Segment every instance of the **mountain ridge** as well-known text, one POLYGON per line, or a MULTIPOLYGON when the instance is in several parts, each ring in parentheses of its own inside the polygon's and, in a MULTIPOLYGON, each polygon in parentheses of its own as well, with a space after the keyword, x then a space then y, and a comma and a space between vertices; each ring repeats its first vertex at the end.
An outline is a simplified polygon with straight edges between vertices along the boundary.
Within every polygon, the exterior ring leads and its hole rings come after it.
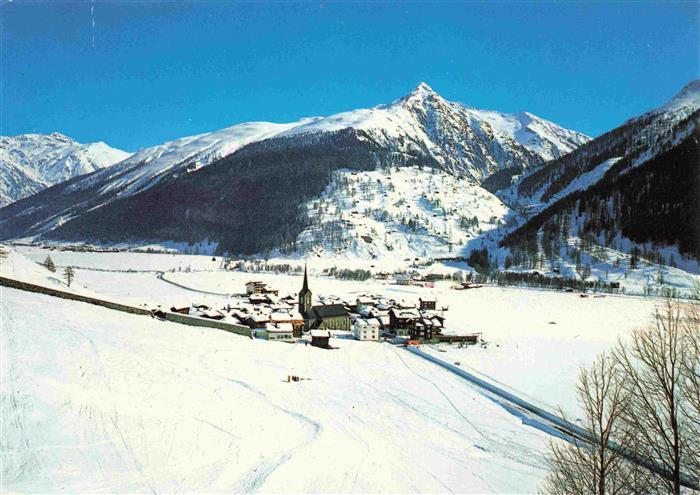
POLYGON ((113 148, 101 142, 82 144, 61 133, 54 132, 48 135, 31 133, 14 136, 0 136, 0 202, 0 206, 5 206, 17 200, 21 199, 60 182, 104 168, 121 161, 132 154, 113 148))
MULTIPOLYGON (((425 84, 420 84, 413 91, 389 104, 284 124, 257 122, 240 124, 217 131, 182 138, 138 151, 123 161, 0 210, 0 221, 6 238, 45 235, 52 231, 52 236, 69 235, 73 237, 102 231, 92 212, 106 212, 113 203, 126 201, 159 187, 168 188, 173 181, 191 182, 186 177, 201 174, 219 177, 220 173, 204 173, 210 166, 224 162, 241 167, 245 160, 257 162, 256 154, 273 156, 278 170, 267 170, 269 164, 260 164, 270 175, 288 173, 290 163, 322 173, 323 180, 329 180, 332 170, 349 165, 362 169, 395 165, 431 166, 479 182, 494 172, 509 167, 527 169, 540 166, 552 153, 561 154, 588 138, 582 134, 566 130, 529 114, 514 116, 493 111, 479 111, 444 99, 425 84), (296 158, 285 159, 285 150, 291 158, 312 149, 314 158, 323 164, 312 165, 296 158), (88 222, 82 218, 89 212, 91 226, 77 229, 68 225, 88 222), (327 143, 328 153, 316 148, 318 143, 327 143), (539 146, 554 141, 554 146, 539 146)), ((295 208, 308 199, 302 189, 296 189, 301 196, 288 206, 295 208)), ((113 219, 124 224, 124 231, 135 219, 113 219)), ((203 191, 210 189, 206 184, 196 180, 196 187, 203 191)), ((317 195, 323 191, 324 184, 312 187, 317 195)), ((178 237, 192 239, 192 235, 179 232, 178 237)), ((147 233, 141 228, 134 228, 141 236, 147 233)), ((194 204, 191 208, 200 209, 207 206, 194 204)), ((113 211, 125 211, 120 204, 113 211)), ((285 234, 285 242, 289 242, 291 234, 285 234)))

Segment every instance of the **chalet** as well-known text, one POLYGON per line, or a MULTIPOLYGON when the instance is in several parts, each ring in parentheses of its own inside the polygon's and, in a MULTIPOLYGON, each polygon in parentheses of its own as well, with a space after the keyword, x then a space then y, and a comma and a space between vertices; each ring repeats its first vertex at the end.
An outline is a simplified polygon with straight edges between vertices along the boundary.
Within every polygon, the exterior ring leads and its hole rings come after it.
POLYGON ((421 318, 421 313, 414 309, 406 309, 392 308, 389 312, 390 328, 395 335, 400 336, 408 336, 410 332, 415 326, 416 322, 421 318))
POLYGON ((419 298, 419 309, 422 310, 435 310, 436 308, 436 300, 433 298, 419 298))
POLYGON ((296 297, 292 295, 289 295, 281 299, 281 303, 282 302, 291 306, 293 306, 297 304, 297 299, 296 297))
POLYGON ((261 293, 254 293, 249 296, 249 300, 251 304, 270 304, 273 302, 269 295, 261 293))
POLYGON ((264 282, 258 281, 250 281, 245 284, 246 292, 246 294, 249 295, 258 293, 262 293, 262 291, 265 286, 264 282))
POLYGON ((259 313, 253 313, 244 316, 243 322, 248 326, 253 329, 258 329, 265 328, 269 320, 269 316, 265 314, 259 313))
POLYGON ((304 326, 304 320, 302 316, 297 311, 291 312, 286 312, 279 311, 273 312, 270 316, 270 322, 276 324, 288 324, 292 325, 293 332, 295 337, 301 337, 304 326))
POLYGON ((374 306, 375 302, 373 298, 365 296, 361 296, 356 299, 356 309, 359 313, 363 308, 374 306))
POLYGON ((442 322, 429 317, 422 317, 416 320, 415 320, 413 325, 409 330, 409 335, 411 339, 420 340, 418 339, 429 340, 433 338, 434 334, 439 333, 442 329, 442 322))
POLYGON ((312 306, 312 293, 309 289, 307 271, 305 266, 303 285, 302 289, 299 293, 299 313, 303 316, 305 330, 319 329, 350 330, 351 328, 349 313, 345 305, 338 303, 312 306))
POLYGON ((254 294, 269 294, 278 295, 279 291, 271 288, 266 284, 260 281, 250 281, 245 284, 246 291, 246 295, 250 296, 254 294))
POLYGON ((208 310, 204 311, 200 311, 197 315, 196 313, 195 316, 198 316, 203 318, 215 320, 219 320, 224 319, 225 315, 219 311, 215 310, 208 310))
POLYGON ((331 336, 330 331, 326 330, 320 330, 316 329, 310 331, 311 339, 311 345, 317 347, 328 349, 330 348, 329 340, 331 336))

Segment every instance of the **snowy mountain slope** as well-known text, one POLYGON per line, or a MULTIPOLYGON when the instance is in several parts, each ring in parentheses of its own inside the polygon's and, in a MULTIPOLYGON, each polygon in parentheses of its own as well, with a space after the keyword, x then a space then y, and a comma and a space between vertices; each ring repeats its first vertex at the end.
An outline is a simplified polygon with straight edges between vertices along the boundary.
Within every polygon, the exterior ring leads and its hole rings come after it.
POLYGON ((286 124, 247 123, 212 133, 181 139, 141 151, 113 167, 61 185, 0 212, 0 223, 5 238, 45 235, 56 239, 89 240, 97 242, 203 242, 205 238, 223 252, 253 253, 288 245, 306 226, 296 218, 300 205, 323 192, 334 169, 345 168, 364 170, 390 166, 428 166, 477 182, 498 170, 535 168, 551 156, 563 153, 587 138, 527 114, 513 116, 481 111, 446 101, 423 83, 408 95, 388 105, 286 124), (277 226, 279 218, 267 219, 267 212, 251 214, 258 201, 279 205, 288 217, 284 225, 277 226), (274 187, 286 187, 287 195, 280 198, 274 187), (241 241, 255 231, 255 241, 241 241), (300 182, 280 186, 292 179, 300 182))
POLYGON ((83 181, 72 184, 68 192, 78 190, 90 185, 97 185, 96 194, 102 195, 117 191, 119 195, 130 196, 156 184, 164 175, 182 172, 192 172, 234 152, 247 144, 270 138, 307 120, 298 122, 282 124, 263 122, 253 122, 245 123, 209 133, 182 138, 149 148, 139 150, 130 157, 111 169, 87 178, 83 181))
POLYGON ((29 134, 10 137, 0 136, 0 206, 4 206, 19 199, 26 197, 54 184, 62 182, 74 177, 90 173, 121 161, 130 156, 129 153, 110 147, 102 142, 86 144, 79 143, 59 133, 53 133, 49 135, 29 134))
POLYGON ((660 107, 648 113, 647 115, 659 116, 664 115, 668 118, 678 120, 695 112, 700 106, 700 79, 696 79, 688 84, 668 102, 660 107))
POLYGON ((420 169, 416 166, 368 171, 339 170, 334 173, 330 183, 321 196, 313 199, 305 204, 310 226, 297 236, 296 247, 301 253, 311 252, 326 258, 336 256, 344 257, 413 259, 417 257, 426 258, 461 256, 464 245, 485 231, 498 230, 512 221, 516 214, 502 203, 497 197, 481 188, 471 179, 459 178, 438 169, 420 169))
MULTIPOLYGON (((649 289, 670 295, 673 290, 686 289, 693 278, 675 268, 698 274, 700 258, 700 167, 700 129, 697 112, 663 141, 659 140, 664 150, 645 160, 634 155, 608 160, 603 164, 612 164, 605 173, 597 174, 600 165, 578 179, 585 179, 591 174, 597 177, 585 188, 578 188, 556 200, 505 237, 502 244, 531 268, 542 265, 545 259, 550 266, 565 265, 575 266, 575 273, 583 279, 591 278, 591 268, 598 267, 597 280, 627 279, 629 272, 642 279, 637 288, 648 294, 649 289)), ((566 188, 578 184, 576 178, 566 188)), ((648 151, 638 156, 647 157, 648 151)))
POLYGON ((108 173, 97 174, 84 183, 75 183, 70 190, 81 188, 93 183, 105 182, 97 194, 120 189, 120 195, 132 195, 149 187, 165 174, 184 169, 193 171, 232 153, 247 144, 271 138, 336 131, 349 128, 366 131, 369 138, 392 150, 410 154, 426 152, 456 172, 468 172, 477 177, 484 177, 494 170, 524 161, 527 165, 539 164, 538 156, 546 160, 567 153, 590 138, 585 135, 564 129, 529 113, 510 115, 467 108, 459 104, 446 101, 422 82, 414 91, 392 104, 340 113, 327 117, 315 117, 284 124, 261 122, 245 123, 210 133, 183 138, 139 151, 108 173), (455 149, 462 158, 455 163, 451 147, 455 149), (537 156, 531 155, 517 145, 522 145, 537 156), (467 142, 471 140, 476 142, 472 147, 467 142), (427 122, 428 116, 434 122, 427 122))
MULTIPOLYGON (((666 104, 636 118, 584 145, 570 154, 520 178, 514 185, 498 194, 508 205, 527 210, 533 216, 504 238, 504 245, 528 258, 539 255, 531 250, 537 244, 551 255, 561 256, 567 264, 577 253, 609 249, 635 260, 628 265, 633 269, 648 264, 679 266, 697 273, 700 248, 698 191, 700 187, 700 79, 688 84, 666 104), (572 237, 577 244, 575 251, 568 248, 572 237)), ((581 271, 581 264, 578 260, 577 271, 581 271)))
POLYGON ((388 105, 381 105, 374 108, 351 111, 315 120, 307 124, 298 126, 283 134, 288 135, 338 130, 346 128, 361 129, 378 142, 408 154, 426 151, 440 163, 447 171, 481 180, 500 169, 517 166, 527 169, 534 167, 543 161, 564 155, 591 139, 580 133, 567 130, 527 112, 509 115, 493 111, 475 109, 445 100, 425 83, 421 83, 408 95, 388 105))
POLYGON ((205 493, 253 492, 290 493, 468 492, 491 493, 535 492, 546 471, 543 454, 551 438, 517 418, 455 376, 392 345, 333 338, 333 352, 309 346, 253 340, 210 329, 199 329, 6 288, 0 313, 3 329, 1 351, 2 491, 18 492, 205 493), (289 373, 309 380, 286 383, 289 373), (415 452, 421 452, 421 469, 415 469, 415 452))
POLYGON ((499 136, 505 136, 514 139, 519 143, 540 156, 546 160, 556 159, 574 150, 586 142, 590 141, 590 137, 578 132, 565 129, 551 122, 536 116, 528 112, 522 112, 515 114, 504 114, 492 111, 468 109, 481 120, 488 122, 491 127, 496 130, 499 136))
POLYGON ((573 152, 550 162, 538 169, 524 173, 514 184, 497 193, 505 202, 515 207, 540 211, 563 196, 562 192, 574 181, 578 182, 576 190, 592 186, 602 178, 603 174, 590 174, 592 170, 602 167, 612 159, 625 159, 630 161, 630 166, 634 167, 645 162, 676 145, 684 138, 692 134, 700 119, 700 80, 695 80, 687 85, 665 105, 629 120, 622 125, 581 146, 573 152), (587 175, 588 183, 583 185, 583 175, 587 175))

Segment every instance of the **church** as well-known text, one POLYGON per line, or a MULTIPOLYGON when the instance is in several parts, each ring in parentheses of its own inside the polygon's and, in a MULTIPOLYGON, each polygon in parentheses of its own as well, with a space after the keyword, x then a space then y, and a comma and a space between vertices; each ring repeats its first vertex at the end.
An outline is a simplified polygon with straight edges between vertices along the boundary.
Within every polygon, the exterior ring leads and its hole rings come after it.
POLYGON ((312 307, 312 293, 309 288, 308 281, 307 270, 305 265, 303 285, 298 297, 299 301, 299 312, 302 316, 304 320, 304 327, 305 331, 309 331, 313 329, 341 330, 351 331, 351 323, 348 311, 343 304, 317 305, 312 307))

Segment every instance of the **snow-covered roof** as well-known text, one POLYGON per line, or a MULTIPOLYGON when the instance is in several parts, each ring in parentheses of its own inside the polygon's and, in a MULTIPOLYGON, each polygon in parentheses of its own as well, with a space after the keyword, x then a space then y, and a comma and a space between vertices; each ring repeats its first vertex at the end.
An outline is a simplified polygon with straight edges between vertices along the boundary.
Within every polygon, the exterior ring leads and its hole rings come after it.
POLYGON ((293 327, 291 323, 274 323, 268 322, 266 325, 266 330, 270 333, 286 333, 293 332, 293 327))
POLYGON ((301 315, 297 312, 291 314, 287 312, 273 312, 270 316, 271 321, 281 321, 298 320, 302 319, 301 315))
POLYGON ((330 337, 331 335, 330 331, 326 330, 314 329, 310 331, 311 338, 312 337, 318 337, 322 338, 326 337, 330 337))

